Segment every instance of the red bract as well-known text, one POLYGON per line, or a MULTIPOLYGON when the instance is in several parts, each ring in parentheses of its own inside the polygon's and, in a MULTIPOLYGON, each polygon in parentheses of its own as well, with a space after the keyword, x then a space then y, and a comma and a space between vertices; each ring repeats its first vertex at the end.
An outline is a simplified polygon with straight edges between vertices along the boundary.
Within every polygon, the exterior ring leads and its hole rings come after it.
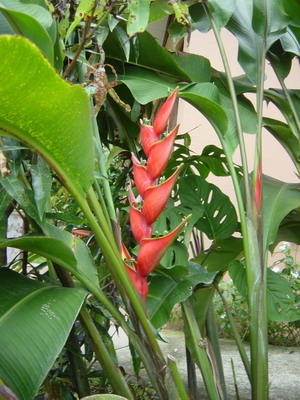
POLYGON ((166 101, 159 110, 155 118, 153 126, 156 133, 158 135, 162 134, 166 128, 168 120, 169 120, 178 92, 178 88, 177 87, 171 95, 170 95, 166 101))
POLYGON ((179 129, 179 125, 177 125, 175 129, 167 136, 163 139, 154 143, 150 147, 149 152, 149 156, 147 162, 147 170, 152 178, 155 179, 159 177, 162 173, 166 167, 169 159, 172 152, 175 139, 179 129))
POLYGON ((140 134, 141 144, 143 149, 146 156, 148 156, 150 147, 152 144, 158 140, 159 140, 159 135, 157 135, 153 127, 153 126, 141 124, 140 130, 140 134))
POLYGON ((148 239, 146 238, 141 241, 141 246, 138 254, 137 261, 137 269, 142 276, 146 276, 153 271, 158 264, 168 248, 173 242, 176 238, 180 231, 186 223, 186 219, 181 222, 181 223, 177 228, 167 235, 162 237, 156 238, 152 238, 148 239))
POLYGON ((136 288, 137 292, 141 295, 145 302, 148 292, 148 285, 146 276, 142 276, 139 272, 132 269, 132 268, 125 264, 127 272, 132 282, 136 288))
POLYGON ((130 205, 130 223, 133 235, 138 243, 144 238, 150 238, 152 235, 152 225, 148 224, 143 213, 132 205, 130 205))
POLYGON ((176 180, 184 164, 181 164, 171 177, 161 184, 156 186, 149 187, 145 192, 144 197, 144 201, 142 209, 143 213, 148 224, 154 223, 165 207, 167 203, 176 180))
POLYGON ((148 172, 146 167, 140 164, 139 160, 133 155, 132 156, 133 166, 134 180, 138 190, 142 198, 144 197, 145 190, 149 187, 155 184, 155 180, 153 179, 152 178, 148 172))

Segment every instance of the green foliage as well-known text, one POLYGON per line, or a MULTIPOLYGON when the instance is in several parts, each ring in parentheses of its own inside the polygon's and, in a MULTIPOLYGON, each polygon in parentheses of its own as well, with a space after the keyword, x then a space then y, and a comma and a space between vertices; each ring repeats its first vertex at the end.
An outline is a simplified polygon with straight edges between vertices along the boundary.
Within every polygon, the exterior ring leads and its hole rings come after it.
MULTIPOLYGON (((223 281, 219 284, 219 288, 228 305, 235 322, 237 328, 241 336, 245 340, 249 340, 249 313, 246 298, 242 293, 244 290, 239 283, 237 287, 232 281, 223 281)), ((291 293, 294 300, 293 306, 295 311, 299 309, 299 291, 300 287, 299 274, 299 265, 296 263, 291 255, 291 250, 289 246, 283 245, 279 253, 284 257, 277 261, 273 268, 280 268, 280 275, 276 274, 286 281, 289 286, 288 292, 291 293)), ((284 322, 278 321, 278 316, 273 312, 275 319, 268 322, 268 340, 270 344, 286 346, 299 346, 299 313, 296 321, 284 322)), ((226 313, 222 301, 217 293, 214 298, 214 304, 217 316, 219 330, 221 337, 229 338, 233 338, 233 335, 230 322, 226 313)), ((288 293, 285 289, 284 293, 288 293)))
MULTIPOLYGON (((268 300, 267 305, 268 316, 269 320, 288 322, 298 320, 300 316, 299 309, 296 307, 294 294, 287 280, 281 275, 269 269, 267 271, 267 280, 266 287, 268 300)), ((242 263, 234 260, 229 267, 229 274, 242 296, 247 297, 247 282, 245 276, 246 271, 242 263)))
POLYGON ((188 176, 180 180, 180 199, 183 205, 190 207, 196 206, 203 208, 204 212, 202 217, 197 221, 195 225, 199 230, 204 232, 210 239, 214 240, 227 238, 237 229, 237 219, 235 210, 228 197, 221 192, 216 186, 208 183, 199 176, 188 176))
POLYGON ((82 305, 86 292, 80 289, 68 289, 52 286, 46 286, 36 281, 27 279, 16 273, 1 267, 0 272, 1 277, 0 282, 1 296, 0 321, 1 343, 0 350, 1 358, 0 375, 17 395, 23 400, 32 399, 49 371, 62 348, 66 340, 72 325, 82 305), (10 341, 12 336, 14 340, 10 341))
POLYGON ((55 41, 55 36, 51 39, 51 27, 53 23, 50 13, 45 9, 38 5, 34 4, 27 4, 25 5, 16 0, 3 0, 0 5, 0 9, 6 18, 14 32, 17 34, 25 36, 38 46, 42 50, 44 54, 53 65, 54 57, 53 44, 55 41))
POLYGON ((266 247, 275 242, 276 236, 280 223, 287 214, 300 206, 299 185, 297 184, 288 184, 265 176, 263 181, 264 195, 263 202, 264 212, 263 216, 264 228, 264 243, 266 247))
MULTIPOLYGON (((18 260, 9 266, 37 279, 29 279, 6 268, 1 268, 1 302, 0 334, 1 376, 21 399, 32 398, 47 373, 53 368, 45 382, 45 390, 49 395, 58 386, 64 399, 71 398, 71 383, 62 382, 66 369, 70 369, 73 389, 81 399, 134 398, 127 382, 115 365, 117 361, 109 330, 110 321, 123 328, 129 337, 136 376, 141 366, 145 367, 154 389, 145 393, 137 375, 134 385, 136 398, 158 398, 166 400, 174 397, 174 388, 165 375, 165 363, 141 303, 130 283, 119 254, 121 235, 131 251, 131 239, 128 221, 128 186, 132 178, 130 151, 141 157, 138 119, 149 118, 151 124, 159 101, 179 86, 179 97, 191 104, 206 117, 216 131, 223 149, 208 145, 199 155, 191 152, 189 134, 178 135, 170 162, 164 173, 167 178, 182 161, 184 175, 175 189, 169 205, 156 222, 154 229, 160 232, 174 228, 187 214, 192 214, 184 234, 170 247, 157 270, 149 277, 150 285, 147 307, 153 327, 159 329, 169 320, 173 306, 183 303, 186 341, 194 362, 200 367, 210 398, 218 398, 212 367, 204 346, 206 342, 206 318, 217 285, 227 268, 240 292, 230 284, 220 283, 242 334, 248 331, 249 317, 244 297, 248 294, 251 307, 252 353, 265 356, 264 338, 255 335, 262 333, 267 319, 258 311, 265 309, 255 296, 254 283, 260 286, 267 277, 267 295, 269 302, 269 332, 287 328, 297 332, 299 320, 299 273, 290 254, 286 253, 286 268, 279 274, 259 264, 269 249, 273 249, 279 240, 291 240, 299 244, 299 185, 282 182, 263 176, 263 209, 256 210, 255 186, 246 193, 251 176, 245 165, 235 166, 231 157, 238 147, 243 155, 243 133, 257 134, 255 170, 251 177, 257 184, 257 162, 260 156, 259 127, 261 122, 285 148, 299 173, 299 91, 287 90, 283 81, 289 75, 292 59, 300 54, 299 5, 296 0, 271 2, 232 0, 211 0, 194 4, 178 1, 148 0, 114 3, 86 0, 77 1, 1 0, 0 5, 0 50, 2 57, 0 68, 1 105, 0 114, 1 149, 0 209, 1 261, 6 265, 3 249, 10 245, 23 250, 23 260, 18 260), (238 60, 246 75, 238 77, 212 69, 209 60, 199 55, 168 51, 146 30, 149 22, 171 16, 167 29, 175 43, 197 29, 205 33, 212 28, 218 40, 219 29, 226 28, 236 36, 239 47, 238 60), (91 366, 97 356, 104 370, 92 371, 100 376, 102 384, 99 394, 113 390, 120 396, 110 394, 89 396, 76 380, 76 371, 80 361, 91 366), (75 335, 79 347, 77 363, 73 369, 67 354, 69 343, 67 337, 85 296, 81 289, 64 289, 61 285, 87 287, 95 297, 89 296, 82 313, 87 312, 88 318, 76 324, 75 335), (249 92, 273 103, 283 114, 285 122, 261 117, 246 96, 249 92), (228 197, 218 188, 204 180, 211 174, 232 177, 237 195, 239 216, 228 197), (26 237, 6 240, 7 215, 15 208, 25 221, 26 237), (282 85, 282 90, 261 89, 264 59, 269 60, 282 85), (189 261, 188 244, 194 237, 193 262, 189 261), (213 242, 206 250, 200 238, 204 234, 213 242), (51 301, 51 318, 40 310, 51 301), (19 330, 21 325, 23 332, 11 341, 11 332, 19 330), (68 232, 78 227, 81 240, 68 232), (244 199, 240 184, 244 184, 244 199)), ((267 384, 262 372, 261 392, 255 393, 266 359, 254 360, 252 370, 253 398, 267 398, 267 384)), ((228 321, 217 303, 222 331, 229 331, 228 321)))

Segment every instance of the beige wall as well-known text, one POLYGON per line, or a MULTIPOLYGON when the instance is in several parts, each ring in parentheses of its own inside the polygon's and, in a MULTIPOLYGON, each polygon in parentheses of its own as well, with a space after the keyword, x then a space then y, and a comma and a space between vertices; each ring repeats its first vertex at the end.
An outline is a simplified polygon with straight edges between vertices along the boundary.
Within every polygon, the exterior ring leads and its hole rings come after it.
MULTIPOLYGON (((180 132, 190 132, 192 139, 192 149, 199 154, 206 145, 213 144, 220 146, 219 141, 213 129, 204 117, 196 110, 184 101, 180 101, 178 120, 181 125, 180 132)), ((296 182, 297 180, 293 163, 277 141, 265 130, 263 137, 263 172, 277 179, 289 182, 296 182)), ((201 55, 208 58, 215 69, 224 71, 222 61, 212 32, 205 34, 198 32, 193 32, 190 41, 189 46, 185 46, 185 51, 201 55)), ((223 30, 222 35, 223 40, 230 63, 232 73, 233 77, 244 73, 237 61, 237 42, 234 36, 230 32, 223 30)), ((230 178, 217 178, 210 175, 208 180, 217 185, 233 199, 233 191, 230 178)), ((299 63, 294 62, 292 72, 286 82, 287 87, 296 88, 300 89, 299 63)), ((249 160, 249 168, 252 169, 253 165, 253 150, 255 137, 246 133, 245 138, 249 160)), ((267 78, 265 88, 278 87, 280 86, 271 68, 267 64, 266 69, 267 78)), ((272 105, 265 105, 265 111, 267 116, 284 120, 280 112, 272 105)), ((235 162, 239 163, 240 158, 237 150, 233 157, 235 162)), ((255 101, 254 97, 249 95, 250 99, 255 101)))

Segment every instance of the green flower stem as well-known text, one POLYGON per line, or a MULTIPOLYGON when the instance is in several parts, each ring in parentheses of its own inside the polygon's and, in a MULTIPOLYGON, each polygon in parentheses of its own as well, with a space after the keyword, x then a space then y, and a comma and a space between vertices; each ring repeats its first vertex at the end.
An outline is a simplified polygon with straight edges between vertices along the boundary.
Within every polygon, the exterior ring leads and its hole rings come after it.
POLYGON ((94 345, 95 350, 97 357, 107 376, 114 390, 119 394, 124 396, 130 400, 134 400, 134 397, 124 377, 121 372, 118 368, 114 363, 98 331, 86 309, 83 307, 80 312, 80 316, 83 322, 94 345))
POLYGON ((236 396, 236 400, 240 400, 239 390, 238 389, 238 385, 236 377, 234 363, 232 357, 231 359, 231 364, 233 376, 234 385, 235 389, 236 396))
POLYGON ((101 144, 100 137, 96 117, 93 109, 91 113, 92 117, 92 122, 94 138, 95 146, 96 153, 99 165, 99 169, 100 173, 103 177, 102 183, 104 194, 106 201, 108 213, 110 217, 113 221, 117 222, 116 214, 115 211, 114 204, 110 188, 109 179, 107 174, 106 165, 106 160, 103 151, 102 142, 101 144))
POLYGON ((71 329, 67 343, 67 352, 70 363, 71 373, 71 378, 76 391, 81 398, 90 395, 90 389, 87 372, 86 364, 84 359, 81 354, 80 345, 77 338, 76 331, 73 324, 73 326, 71 329))
MULTIPOLYGON (((252 240, 252 244, 256 241, 257 245, 256 252, 252 265, 247 268, 255 280, 254 285, 248 285, 248 300, 250 312, 250 331, 251 355, 252 399, 268 399, 268 327, 266 275, 267 271, 267 251, 264 247, 262 219, 261 208, 258 209, 253 198, 253 219, 254 227, 250 226, 252 240)), ((263 0, 264 14, 264 25, 262 28, 262 34, 258 37, 261 41, 259 48, 260 52, 257 57, 257 92, 256 96, 257 120, 257 131, 255 149, 255 154, 253 180, 253 194, 255 190, 256 183, 262 168, 262 137, 263 115, 264 88, 266 53, 266 44, 268 29, 268 0, 263 0)))
POLYGON ((110 217, 108 213, 107 209, 103 196, 100 186, 97 180, 95 178, 94 184, 98 198, 99 201, 104 214, 107 222, 109 225, 110 221, 110 217))
MULTIPOLYGON (((266 52, 265 41, 266 40, 262 39, 261 48, 261 59, 260 57, 258 68, 256 100, 257 110, 257 133, 256 137, 255 150, 254 169, 252 179, 253 193, 255 193, 256 182, 259 173, 258 169, 262 167, 262 138, 263 116, 264 87, 265 71, 265 56, 266 52)), ((260 229, 258 225, 260 225, 259 216, 261 210, 256 210, 256 206, 257 205, 253 204, 253 211, 258 229, 260 229)))
MULTIPOLYGON (((297 137, 300 138, 300 122, 297 111, 295 107, 289 92, 285 84, 284 79, 282 79, 278 70, 276 66, 272 63, 271 64, 276 75, 279 81, 287 101, 290 107, 291 112, 295 121, 297 129, 296 132, 293 126, 290 126, 290 127, 293 133, 294 132, 295 132, 297 137)), ((289 119, 287 117, 287 123, 290 125, 289 123, 289 119)))
POLYGON ((214 358, 217 372, 218 373, 216 378, 219 382, 218 381, 218 386, 222 392, 222 398, 226 399, 227 397, 225 380, 223 367, 221 353, 220 344, 218 334, 218 330, 217 326, 214 306, 211 300, 208 310, 206 320, 206 327, 207 335, 214 358))
POLYGON ((196 361, 201 371, 204 383, 210 400, 220 400, 220 399, 215 383, 214 376, 210 362, 205 349, 205 344, 203 340, 191 307, 187 299, 182 305, 183 310, 187 328, 191 338, 193 349, 190 349, 196 357, 196 361))
POLYGON ((243 363, 250 382, 251 382, 251 365, 243 344, 242 339, 237 329, 235 321, 228 305, 217 284, 215 287, 221 299, 228 317, 235 341, 237 346, 243 363))
POLYGON ((106 219, 103 210, 100 203, 99 203, 94 191, 91 187, 87 194, 87 198, 89 202, 90 206, 94 213, 98 221, 98 223, 102 231, 105 233, 106 239, 109 244, 114 252, 115 256, 115 257, 120 258, 120 250, 117 245, 112 231, 111 226, 106 219))
MULTIPOLYGON (((153 349, 163 360, 163 356, 160 347, 159 347, 154 334, 146 316, 144 310, 142 303, 126 271, 118 249, 112 234, 112 230, 103 223, 102 230, 96 221, 86 201, 82 199, 77 199, 82 210, 86 217, 98 243, 102 250, 104 255, 108 262, 111 268, 111 272, 120 291, 125 291, 132 305, 150 343, 153 349)), ((89 189, 88 196, 93 206, 97 209, 97 213, 100 213, 100 206, 93 191, 89 189)), ((101 223, 106 221, 102 212, 102 219, 101 223)), ((98 218, 101 218, 101 215, 97 215, 98 218)))
POLYGON ((220 30, 215 21, 207 5, 203 3, 203 6, 210 20, 215 37, 218 45, 222 60, 225 70, 227 81, 228 86, 231 98, 234 115, 236 123, 237 132, 239 141, 240 151, 241 156, 243 173, 244 177, 244 185, 246 204, 248 210, 251 206, 251 194, 250 185, 248 179, 249 172, 245 145, 240 117, 238 107, 237 99, 233 81, 230 69, 230 67, 220 34, 220 30))
POLYGON ((168 354, 167 359, 168 365, 179 396, 180 400, 189 400, 189 398, 187 394, 179 373, 175 358, 173 356, 169 355, 168 354))
POLYGON ((194 400, 201 400, 200 397, 199 392, 197 389, 197 384, 196 367, 195 363, 189 350, 187 346, 185 346, 186 352, 186 362, 187 366, 188 382, 188 388, 190 397, 194 400))
POLYGON ((161 386, 157 382, 159 375, 156 364, 148 354, 145 354, 145 348, 144 344, 141 339, 134 333, 128 325, 123 316, 112 304, 107 298, 101 289, 92 282, 91 283, 90 279, 81 272, 79 270, 71 268, 67 263, 65 264, 60 262, 60 265, 78 279, 79 282, 100 302, 101 302, 106 309, 118 323, 124 331, 135 348, 139 355, 156 390, 162 400, 166 399, 165 395, 161 390, 161 386))
MULTIPOLYGON (((252 399, 263 399, 267 398, 268 387, 267 346, 267 335, 266 294, 263 255, 264 253, 259 243, 262 243, 261 236, 262 229, 260 217, 253 206, 252 195, 249 179, 246 152, 240 120, 236 95, 229 65, 218 27, 212 16, 208 7, 204 5, 206 12, 210 19, 211 23, 219 48, 225 69, 229 90, 231 97, 235 118, 240 147, 244 180, 244 185, 246 208, 246 213, 241 213, 242 209, 240 203, 240 191, 235 180, 235 175, 232 176, 239 207, 246 263, 246 268, 248 292, 248 299, 250 312, 251 348, 251 361, 252 395, 252 399)), ((255 159, 254 178, 253 182, 256 182, 259 163, 261 164, 261 140, 262 118, 263 85, 259 84, 257 104, 258 124, 258 130, 255 159)), ((258 81, 263 84, 265 55, 264 50, 262 55, 258 72, 258 81)), ((231 155, 227 152, 226 156, 228 161, 231 155)))

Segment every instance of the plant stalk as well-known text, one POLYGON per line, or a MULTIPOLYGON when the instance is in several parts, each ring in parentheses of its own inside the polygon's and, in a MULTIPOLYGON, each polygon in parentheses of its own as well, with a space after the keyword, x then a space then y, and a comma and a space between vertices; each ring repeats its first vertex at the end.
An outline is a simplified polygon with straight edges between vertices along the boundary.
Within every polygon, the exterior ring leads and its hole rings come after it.
POLYGON ((244 177, 244 187, 246 203, 246 208, 249 209, 251 205, 250 201, 251 197, 251 191, 249 182, 248 178, 248 174, 249 174, 247 157, 240 116, 239 113, 237 98, 230 68, 226 53, 220 34, 220 30, 212 15, 208 6, 203 3, 203 6, 210 20, 212 27, 218 46, 224 67, 226 75, 229 91, 231 98, 232 104, 236 125, 239 142, 243 173, 244 177))
POLYGON ((190 349, 194 354, 196 358, 195 360, 201 371, 204 383, 210 400, 220 400, 220 398, 216 386, 211 364, 207 355, 206 350, 206 344, 204 340, 203 340, 193 313, 192 308, 190 305, 189 300, 186 300, 182 305, 186 322, 186 326, 190 335, 192 345, 192 349, 190 349))
MULTIPOLYGON (((253 197, 252 201, 253 209, 253 221, 256 233, 255 239, 253 230, 252 236, 254 244, 256 239, 257 246, 256 265, 247 265, 247 274, 252 276, 255 280, 254 285, 248 283, 248 299, 250 315, 251 366, 252 390, 253 399, 268 399, 268 329, 266 276, 267 270, 267 252, 264 245, 262 218, 262 193, 263 189, 262 180, 262 138, 263 116, 264 86, 266 53, 266 42, 268 26, 268 0, 264 0, 264 24, 262 36, 259 37, 261 41, 260 52, 257 56, 258 61, 257 72, 257 92, 256 96, 257 106, 257 130, 255 151, 254 170, 252 179, 253 185, 253 197), (257 191, 259 186, 259 196, 257 191)), ((253 229, 251 223, 251 230, 253 229)))
POLYGON ((129 400, 134 400, 134 397, 126 381, 121 372, 112 360, 110 355, 97 329, 92 320, 85 307, 83 307, 80 312, 80 316, 83 323, 86 328, 89 335, 94 346, 95 351, 98 359, 106 374, 114 390, 119 394, 125 396, 129 400))
POLYGON ((200 400, 200 398, 198 394, 197 385, 197 380, 195 364, 193 360, 190 352, 187 346, 186 347, 186 362, 187 366, 188 384, 189 394, 192 400, 200 400))
POLYGON ((234 318, 228 305, 217 284, 215 287, 221 299, 228 317, 234 337, 237 346, 243 363, 248 377, 250 382, 251 382, 251 365, 243 344, 242 339, 238 331, 234 318))
POLYGON ((107 206, 107 210, 110 217, 113 221, 117 222, 113 199, 111 193, 109 181, 106 168, 106 160, 104 155, 101 141, 96 118, 93 108, 91 112, 92 118, 93 134, 94 136, 95 148, 98 160, 99 171, 103 177, 102 184, 103 189, 106 202, 107 206))
MULTIPOLYGON (((271 64, 279 82, 281 86, 287 101, 290 107, 291 112, 293 116, 298 132, 297 133, 298 139, 300 136, 300 122, 297 111, 295 108, 295 107, 289 92, 285 84, 284 79, 282 79, 279 72, 278 71, 277 67, 273 64, 271 62, 271 64)), ((292 132, 293 131, 295 130, 291 128, 292 132)), ((287 121, 288 123, 288 118, 287 121)))
POLYGON ((227 399, 227 394, 225 380, 223 367, 219 339, 218 335, 218 331, 213 303, 211 302, 208 309, 206 320, 206 329, 207 335, 214 359, 218 376, 218 386, 220 394, 222 399, 227 399))
POLYGON ((86 396, 90 395, 90 388, 87 373, 86 367, 81 353, 80 348, 75 331, 74 326, 73 326, 70 332, 67 344, 70 349, 68 349, 68 357, 70 362, 72 377, 71 375, 71 380, 74 381, 75 390, 78 394, 80 398, 86 396))
POLYGON ((169 355, 168 354, 167 359, 168 365, 176 388, 179 396, 180 400, 189 400, 189 398, 187 394, 179 373, 175 358, 173 356, 169 355))
MULTIPOLYGON (((128 276, 121 259, 120 253, 115 242, 111 229, 103 224, 103 230, 99 227, 95 220, 93 215, 87 205, 82 204, 81 207, 86 216, 98 242, 103 251, 104 255, 111 265, 111 272, 115 279, 117 286, 121 289, 121 293, 124 289, 129 298, 133 307, 154 351, 162 357, 163 357, 161 350, 157 343, 156 339, 147 318, 142 304, 128 276)), ((104 217, 99 204, 93 191, 89 189, 88 196, 93 207, 97 212, 97 216, 100 223, 103 221, 104 217)))

